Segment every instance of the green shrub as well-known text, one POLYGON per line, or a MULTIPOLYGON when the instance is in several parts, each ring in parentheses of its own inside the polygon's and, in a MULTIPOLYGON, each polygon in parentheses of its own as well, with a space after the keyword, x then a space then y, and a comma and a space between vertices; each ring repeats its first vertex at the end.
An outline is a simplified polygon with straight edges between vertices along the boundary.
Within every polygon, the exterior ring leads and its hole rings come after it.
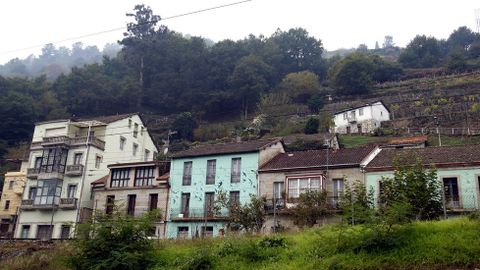
POLYGON ((155 220, 159 218, 159 213, 155 211, 150 212, 144 215, 140 218, 136 218, 126 215, 118 207, 114 207, 114 212, 110 215, 100 212, 95 213, 94 217, 89 223, 78 225, 78 230, 77 239, 73 242, 76 250, 68 260, 67 262, 72 269, 99 269, 106 270, 110 269, 114 270, 131 269, 145 269, 153 264, 153 247, 152 243, 148 238, 155 220))
POLYGON ((286 239, 282 237, 266 237, 261 240, 260 239, 259 245, 262 247, 267 248, 282 247, 286 247, 286 239))
POLYGON ((215 258, 214 257, 209 250, 205 248, 201 248, 189 256, 185 258, 183 258, 183 262, 181 265, 181 269, 186 270, 204 270, 213 269, 214 267, 214 262, 215 258))
POLYGON ((304 131, 305 134, 313 134, 318 133, 318 129, 320 124, 320 122, 318 118, 312 118, 314 117, 310 118, 309 118, 305 126, 304 131))

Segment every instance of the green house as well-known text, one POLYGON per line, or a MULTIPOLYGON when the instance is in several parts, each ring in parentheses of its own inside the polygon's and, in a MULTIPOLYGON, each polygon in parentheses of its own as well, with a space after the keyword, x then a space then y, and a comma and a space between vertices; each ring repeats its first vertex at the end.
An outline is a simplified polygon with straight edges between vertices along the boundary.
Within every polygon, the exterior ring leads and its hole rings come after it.
POLYGON ((366 175, 365 182, 367 189, 375 191, 375 200, 376 202, 381 191, 381 183, 382 177, 392 177, 394 173, 394 168, 393 166, 395 158, 400 156, 407 157, 407 160, 413 164, 416 158, 420 158, 426 168, 436 168, 437 172, 438 180, 443 191, 446 209, 452 212, 463 212, 479 209, 480 199, 480 145, 465 145, 461 146, 450 146, 403 149, 383 149, 365 168, 366 175))
POLYGON ((170 173, 170 194, 168 210, 167 238, 186 238, 220 236, 228 233, 227 222, 228 212, 225 208, 219 212, 213 210, 214 203, 220 193, 227 194, 231 202, 235 203, 244 204, 250 201, 250 195, 258 195, 258 168, 279 153, 284 152, 283 143, 279 140, 257 140, 244 142, 204 145, 176 153, 172 158, 170 173))

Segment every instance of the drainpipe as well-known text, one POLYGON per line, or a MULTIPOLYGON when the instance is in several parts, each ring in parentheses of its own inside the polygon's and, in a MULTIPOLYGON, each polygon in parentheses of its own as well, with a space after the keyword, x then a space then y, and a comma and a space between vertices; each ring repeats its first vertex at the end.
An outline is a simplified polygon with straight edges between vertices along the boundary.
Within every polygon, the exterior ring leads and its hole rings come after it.
POLYGON ((82 176, 80 184, 81 185, 80 190, 80 195, 77 203, 78 207, 77 212, 75 223, 75 229, 77 228, 76 227, 79 222, 80 217, 80 213, 82 209, 81 206, 83 193, 85 177, 86 177, 88 161, 89 157, 90 147, 90 138, 92 125, 92 121, 89 122, 89 123, 87 135, 86 144, 85 144, 87 148, 86 155, 85 164, 83 169, 82 176))

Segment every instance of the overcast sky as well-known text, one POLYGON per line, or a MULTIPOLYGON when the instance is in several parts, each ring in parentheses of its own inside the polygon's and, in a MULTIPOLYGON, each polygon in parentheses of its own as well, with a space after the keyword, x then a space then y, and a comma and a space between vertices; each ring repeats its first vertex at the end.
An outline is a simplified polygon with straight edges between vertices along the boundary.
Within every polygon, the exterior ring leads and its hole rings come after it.
MULTIPOLYGON (((254 0, 246 3, 162 22, 171 29, 187 34, 206 37, 216 41, 224 39, 240 39, 250 34, 270 36, 278 27, 285 30, 294 27, 302 27, 308 30, 310 34, 321 40, 327 50, 356 47, 362 43, 367 44, 369 48, 373 48, 376 40, 381 45, 385 35, 392 35, 395 43, 400 46, 404 46, 417 34, 425 34, 445 39, 457 27, 465 25, 475 30, 474 8, 480 8, 480 0, 404 0, 400 1, 374 0, 254 0)), ((23 58, 30 54, 39 54, 41 46, 27 50, 5 53, 10 51, 124 26, 128 20, 124 13, 132 11, 135 4, 143 3, 151 7, 155 13, 164 18, 188 12, 238 1, 234 0, 81 0, 74 0, 3 0, 0 5, 0 22, 2 33, 2 42, 0 42, 0 64, 14 57, 23 58)), ((101 49, 105 43, 117 41, 122 38, 122 31, 118 31, 77 40, 89 45, 97 45, 101 49)), ((55 45, 71 45, 75 40, 55 45)))

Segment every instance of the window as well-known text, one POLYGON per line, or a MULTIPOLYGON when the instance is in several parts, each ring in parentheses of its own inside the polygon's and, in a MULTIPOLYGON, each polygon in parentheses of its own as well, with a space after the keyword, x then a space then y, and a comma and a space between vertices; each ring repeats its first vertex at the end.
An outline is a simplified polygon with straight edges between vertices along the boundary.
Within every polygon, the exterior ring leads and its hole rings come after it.
POLYGON ((34 204, 39 205, 54 204, 58 204, 60 195, 61 195, 62 181, 58 181, 57 179, 50 179, 48 180, 37 180, 37 193, 34 200, 34 204))
POLYGON ((37 234, 37 239, 44 240, 50 240, 52 237, 52 226, 48 225, 38 225, 37 234))
POLYGON ((134 126, 133 137, 137 138, 138 134, 138 129, 139 127, 138 123, 134 123, 134 126))
POLYGON ((21 236, 19 237, 25 239, 29 238, 30 230, 30 225, 22 225, 21 236))
POLYGON ((148 161, 150 157, 150 151, 147 149, 145 149, 144 156, 144 161, 148 161))
POLYGON ((131 128, 132 124, 132 120, 130 119, 128 119, 128 128, 131 128))
POLYGON ((282 200, 284 197, 284 191, 285 193, 284 186, 284 182, 274 182, 273 191, 273 197, 275 200, 276 201, 282 200))
POLYGON ((231 174, 231 181, 232 183, 236 183, 240 182, 241 176, 241 158, 234 158, 232 159, 231 174))
POLYGON ((69 184, 67 188, 67 198, 75 198, 76 194, 77 186, 76 184, 69 184))
POLYGON ((138 151, 138 144, 134 143, 133 144, 133 148, 132 146, 133 152, 133 156, 136 156, 138 151))
POLYGON ((67 157, 68 152, 66 149, 60 148, 52 148, 48 149, 45 149, 43 152, 41 170, 43 172, 49 173, 54 172, 64 173, 67 157))
POLYGON ((42 157, 36 157, 35 160, 34 168, 36 169, 38 169, 35 171, 40 172, 38 171, 41 167, 42 163, 42 157))
POLYGON ((213 226, 203 226, 202 225, 201 230, 202 237, 207 238, 213 237, 213 226))
POLYGON ((60 238, 63 239, 69 239, 70 237, 70 226, 68 225, 62 225, 61 229, 61 233, 60 238))
POLYGON ((135 172, 135 176, 134 185, 137 186, 151 186, 153 185, 154 175, 154 166, 150 166, 148 167, 140 167, 136 168, 135 172))
POLYGON ((188 217, 189 211, 189 205, 190 197, 190 193, 182 193, 181 202, 181 214, 185 215, 184 216, 184 217, 188 217))
POLYGON ((128 182, 130 178, 129 173, 130 175, 130 168, 121 168, 117 169, 112 169, 112 171, 111 182, 110 187, 124 187, 128 186, 128 182))
POLYGON ((342 179, 334 179, 332 180, 333 184, 333 203, 336 204, 338 203, 343 195, 344 191, 344 180, 342 179))
POLYGON ((191 185, 192 171, 192 163, 191 161, 189 162, 184 162, 183 174, 183 178, 182 183, 184 185, 191 185))
POLYGON ((102 162, 102 158, 103 160, 102 156, 96 155, 95 164, 95 168, 98 169, 99 169, 102 162))
POLYGON ((115 197, 114 195, 109 195, 108 197, 107 195, 106 204, 106 212, 104 212, 108 215, 112 214, 113 212, 115 197))
POLYGON ((4 210, 8 210, 10 206, 10 200, 6 200, 4 208, 4 210))
POLYGON ((456 177, 453 177, 449 178, 443 178, 443 185, 445 200, 445 202, 448 208, 459 208, 460 206, 460 200, 459 195, 458 182, 456 177))
POLYGON ((181 226, 183 227, 178 227, 177 236, 178 239, 184 239, 188 238, 189 234, 189 228, 185 226, 181 226))
POLYGON ((78 165, 82 164, 82 161, 83 153, 75 153, 74 155, 74 159, 73 163, 74 165, 78 165))
POLYGON ((380 115, 383 116, 383 112, 381 110, 380 115))
POLYGON ((123 152, 126 142, 126 138, 122 136, 120 136, 120 150, 122 150, 123 152))
POLYGON ((157 206, 158 204, 158 194, 150 194, 149 197, 149 210, 151 211, 158 208, 157 206))
POLYGON ((140 135, 143 136, 144 132, 144 127, 142 126, 140 130, 140 135))
POLYGON ((351 116, 354 120, 356 116, 356 111, 353 111, 351 112, 351 116))
POLYGON ((134 216, 135 212, 136 199, 136 195, 134 194, 130 194, 132 195, 128 195, 128 201, 127 214, 133 216, 134 216))
POLYGON ((37 192, 37 188, 35 187, 31 187, 29 188, 28 199, 33 200, 35 199, 37 192))
POLYGON ((230 192, 229 203, 231 208, 240 205, 240 191, 232 191, 230 192))
POLYGON ((214 192, 206 192, 205 195, 204 213, 204 215, 208 217, 212 217, 214 213, 213 214, 214 196, 214 192))
POLYGON ((359 116, 363 116, 363 108, 360 108, 359 111, 359 116))
POLYGON ((343 113, 343 119, 346 120, 347 118, 347 113, 343 113))
POLYGON ((14 181, 9 181, 9 184, 8 189, 11 190, 13 189, 14 181))
POLYGON ((206 180, 206 184, 215 184, 216 166, 216 160, 208 160, 207 163, 207 171, 206 180))
POLYGON ((321 177, 313 177, 309 178, 296 178, 288 179, 288 184, 289 192, 288 194, 289 198, 297 198, 302 194, 309 190, 316 191, 320 191, 321 189, 321 177))

